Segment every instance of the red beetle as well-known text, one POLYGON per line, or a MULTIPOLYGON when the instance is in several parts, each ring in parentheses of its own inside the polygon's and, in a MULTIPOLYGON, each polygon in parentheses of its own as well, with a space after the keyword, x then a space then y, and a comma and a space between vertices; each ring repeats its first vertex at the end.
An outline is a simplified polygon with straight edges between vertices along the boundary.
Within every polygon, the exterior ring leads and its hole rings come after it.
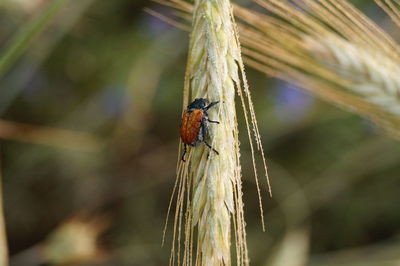
POLYGON ((219 121, 213 121, 208 118, 208 109, 215 105, 219 103, 219 101, 212 102, 209 104, 207 104, 207 100, 203 98, 196 98, 187 108, 184 112, 180 126, 180 134, 182 141, 184 144, 184 152, 182 156, 182 161, 186 162, 185 161, 184 157, 187 151, 187 144, 194 147, 203 142, 204 142, 206 146, 212 150, 217 154, 219 154, 206 140, 207 136, 210 134, 208 129, 209 123, 214 123, 219 124, 219 121))

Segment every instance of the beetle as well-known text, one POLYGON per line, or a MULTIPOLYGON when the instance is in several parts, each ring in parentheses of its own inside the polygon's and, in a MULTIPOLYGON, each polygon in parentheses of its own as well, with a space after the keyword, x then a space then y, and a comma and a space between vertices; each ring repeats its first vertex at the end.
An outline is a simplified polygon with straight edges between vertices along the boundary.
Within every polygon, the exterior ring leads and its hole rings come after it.
POLYGON ((184 151, 181 160, 185 162, 184 157, 187 151, 187 145, 194 147, 198 145, 202 142, 219 156, 219 152, 212 147, 206 140, 209 135, 209 123, 219 124, 219 122, 217 121, 210 120, 208 116, 208 110, 215 105, 219 103, 219 101, 215 101, 208 104, 207 100, 204 98, 196 98, 193 102, 189 104, 187 108, 184 112, 180 126, 180 133, 181 139, 184 144, 184 151))

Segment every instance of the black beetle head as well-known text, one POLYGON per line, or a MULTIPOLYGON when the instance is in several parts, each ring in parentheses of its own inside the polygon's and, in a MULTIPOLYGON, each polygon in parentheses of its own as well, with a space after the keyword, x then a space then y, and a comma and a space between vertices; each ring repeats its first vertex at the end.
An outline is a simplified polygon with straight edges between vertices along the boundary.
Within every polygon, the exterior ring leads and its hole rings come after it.
POLYGON ((207 105, 207 100, 204 98, 196 98, 188 107, 188 109, 204 109, 207 105))

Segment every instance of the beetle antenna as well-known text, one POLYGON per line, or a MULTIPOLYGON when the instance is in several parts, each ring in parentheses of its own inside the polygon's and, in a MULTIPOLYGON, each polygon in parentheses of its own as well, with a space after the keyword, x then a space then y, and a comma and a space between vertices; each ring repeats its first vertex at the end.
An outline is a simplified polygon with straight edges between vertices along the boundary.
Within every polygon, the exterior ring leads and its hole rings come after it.
POLYGON ((206 109, 207 110, 213 106, 219 103, 219 101, 215 101, 213 102, 212 102, 204 108, 206 109))

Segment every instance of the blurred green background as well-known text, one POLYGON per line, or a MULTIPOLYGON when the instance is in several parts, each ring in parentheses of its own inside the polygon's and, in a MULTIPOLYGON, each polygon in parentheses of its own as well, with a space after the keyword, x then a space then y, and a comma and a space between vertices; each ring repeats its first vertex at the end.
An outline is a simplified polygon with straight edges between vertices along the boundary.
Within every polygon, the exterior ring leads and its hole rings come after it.
MULTIPOLYGON (((182 90, 188 39, 187 34, 145 13, 142 8, 150 7, 167 16, 172 10, 148 1, 132 0, 103 1, 87 0, 1 0, 0 8, 0 55, 2 59, 9 55, 7 64, 0 60, 0 106, 1 168, 5 214, 11 265, 168 265, 171 242, 172 226, 170 222, 165 246, 161 247, 162 232, 169 200, 174 183, 179 141, 178 128, 182 106, 182 90)), ((400 147, 398 141, 391 139, 369 121, 322 102, 286 83, 268 78, 263 74, 248 68, 248 75, 268 162, 274 195, 272 199, 267 197, 266 187, 263 183, 267 230, 262 232, 255 186, 244 123, 240 123, 244 187, 245 215, 247 223, 248 245, 252 265, 300 266, 309 265, 400 265, 400 147)), ((396 37, 400 30, 394 28, 382 11, 370 1, 352 1, 368 15, 396 37)), ((251 7, 253 3, 243 0, 237 3, 251 7)))

